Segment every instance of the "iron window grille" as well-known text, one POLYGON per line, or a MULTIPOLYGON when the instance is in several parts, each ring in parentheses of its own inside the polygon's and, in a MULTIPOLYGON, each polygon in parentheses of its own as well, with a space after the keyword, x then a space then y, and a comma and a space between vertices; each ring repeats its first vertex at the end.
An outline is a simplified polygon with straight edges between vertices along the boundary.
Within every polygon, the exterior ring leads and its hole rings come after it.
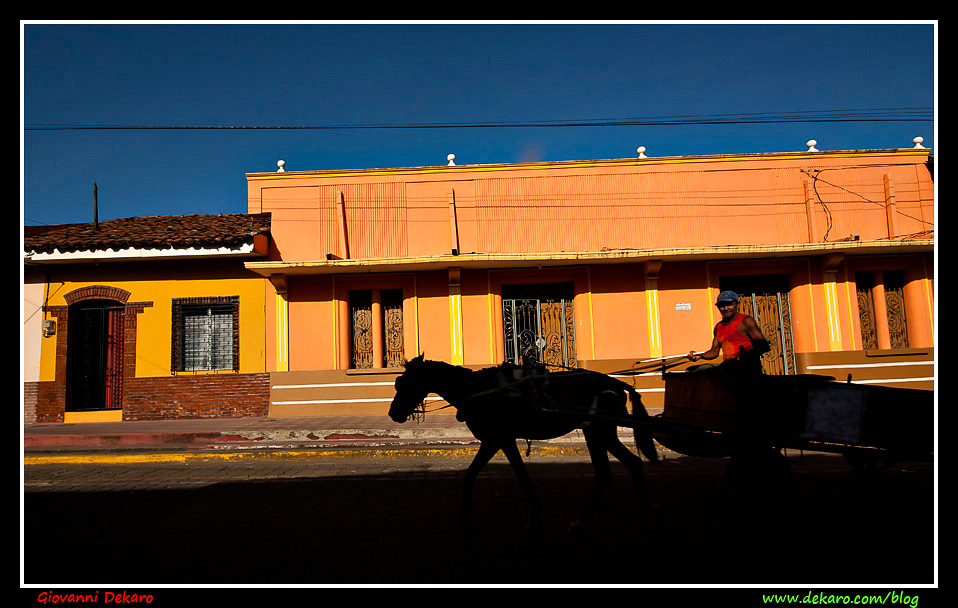
POLYGON ((239 356, 239 325, 238 320, 239 300, 237 296, 175 299, 173 303, 173 372, 214 371, 238 371, 239 356))

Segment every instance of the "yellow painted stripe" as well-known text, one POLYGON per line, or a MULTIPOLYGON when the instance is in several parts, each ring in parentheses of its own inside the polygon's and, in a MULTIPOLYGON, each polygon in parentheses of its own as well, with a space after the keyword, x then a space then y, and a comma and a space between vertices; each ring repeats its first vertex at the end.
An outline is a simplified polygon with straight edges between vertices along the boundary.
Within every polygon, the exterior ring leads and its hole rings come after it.
MULTIPOLYGON (((412 278, 413 293, 411 299, 412 301, 413 317, 415 321, 414 326, 414 334, 415 338, 414 351, 415 355, 413 356, 420 354, 420 329, 418 301, 418 275, 413 273, 412 278)), ((405 356, 409 356, 408 351, 405 356)))
POLYGON ((276 293, 276 332, 277 364, 276 362, 277 371, 288 371, 288 303, 285 297, 280 293, 276 293))
POLYGON ((594 323, 594 316, 593 297, 591 281, 591 268, 587 267, 586 272, 587 281, 589 314, 590 339, 591 347, 591 357, 594 361, 596 358, 596 335, 594 323))
MULTIPOLYGON (((186 462, 213 461, 240 461, 258 459, 296 460, 321 459, 403 458, 407 457, 428 458, 472 458, 478 449, 477 445, 442 448, 370 449, 328 449, 306 450, 222 452, 213 453, 205 452, 189 452, 146 454, 93 454, 28 456, 24 457, 24 465, 116 464, 181 464, 186 462)), ((586 453, 585 445, 532 445, 531 454, 546 456, 572 456, 586 453)), ((496 458, 505 458, 500 452, 496 458)))
MULTIPOLYGON (((408 449, 380 449, 358 450, 354 449, 332 450, 301 450, 258 452, 228 452, 212 454, 187 453, 167 454, 98 454, 66 456, 31 456, 23 459, 24 465, 106 464, 181 464, 187 462, 210 461, 246 461, 255 459, 264 460, 322 460, 375 458, 379 460, 397 458, 451 458, 472 459, 480 447, 476 445, 463 447, 408 449)), ((585 445, 572 444, 568 445, 534 445, 529 449, 530 456, 583 457, 589 454, 585 445)), ((506 460, 500 451, 494 459, 506 460)), ((626 445, 630 451, 638 453, 634 446, 626 445)), ((667 449, 659 448, 659 454, 669 453, 667 449)))
POLYGON ((451 352, 451 363, 455 365, 461 365, 463 361, 462 336, 461 288, 456 285, 450 285, 449 302, 450 326, 451 352))
MULTIPOLYGON (((925 294, 925 300, 928 309, 927 313, 930 320, 932 343, 934 347, 934 341, 937 335, 934 329, 936 318, 936 310, 932 282, 927 278, 923 278, 921 282, 923 286, 925 294)), ((928 276, 926 264, 925 260, 923 258, 922 263, 925 277, 928 276)))
POLYGON ((662 351, 660 339, 659 315, 657 293, 657 281, 654 279, 646 279, 647 310, 649 327, 649 335, 650 357, 661 357, 662 351))
POLYGON ((474 453, 477 448, 461 448, 413 450, 366 449, 270 451, 227 451, 215 453, 203 452, 192 453, 188 452, 153 454, 100 454, 28 456, 24 458, 24 465, 59 464, 155 464, 170 463, 177 464, 192 461, 240 461, 256 459, 321 459, 336 458, 393 457, 413 455, 430 456, 460 456, 464 453, 474 453))
POLYGON ((826 272, 824 284, 826 311, 828 326, 830 345, 830 350, 835 351, 842 350, 839 314, 838 303, 836 294, 835 273, 826 272))

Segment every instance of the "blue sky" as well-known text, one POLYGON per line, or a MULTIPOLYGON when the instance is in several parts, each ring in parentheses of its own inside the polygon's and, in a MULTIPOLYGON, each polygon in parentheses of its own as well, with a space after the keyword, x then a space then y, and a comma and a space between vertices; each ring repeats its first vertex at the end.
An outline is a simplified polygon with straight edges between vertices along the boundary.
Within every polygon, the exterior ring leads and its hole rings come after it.
POLYGON ((98 24, 21 22, 21 206, 24 226, 93 220, 93 183, 97 182, 99 219, 147 215, 246 212, 246 173, 273 171, 281 158, 289 171, 443 165, 451 152, 458 164, 626 158, 642 145, 650 156, 800 151, 808 139, 816 139, 821 150, 911 147, 915 135, 934 151, 936 125, 928 119, 936 105, 937 23, 892 24, 501 24, 229 24, 98 24), (923 121, 757 122, 758 117, 810 116, 839 110, 844 117, 863 117, 866 110, 919 108, 923 121), (744 124, 647 124, 665 117, 683 117, 687 123, 741 114, 744 124), (472 125, 519 122, 517 127, 365 128, 386 125, 472 125), (641 124, 594 126, 554 126, 566 121, 611 121, 619 119, 641 124), (168 129, 172 127, 352 127, 312 129, 168 129), (45 130, 54 125, 142 128, 45 130))

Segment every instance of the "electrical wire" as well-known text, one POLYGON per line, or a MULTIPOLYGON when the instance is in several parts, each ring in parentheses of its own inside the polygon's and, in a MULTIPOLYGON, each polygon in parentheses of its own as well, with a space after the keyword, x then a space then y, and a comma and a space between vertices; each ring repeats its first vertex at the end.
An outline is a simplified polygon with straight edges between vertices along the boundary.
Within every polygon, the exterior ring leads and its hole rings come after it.
MULTIPOLYGON (((872 200, 859 193, 850 190, 842 186, 830 182, 821 178, 820 175, 824 170, 831 170, 835 171, 853 168, 863 168, 861 167, 835 167, 827 169, 811 169, 807 170, 803 169, 801 171, 811 177, 813 181, 813 189, 828 217, 828 229, 823 237, 824 242, 828 241, 828 236, 832 228, 833 221, 831 212, 819 193, 817 186, 819 181, 829 186, 833 187, 850 195, 858 198, 865 202, 878 206, 884 206, 884 203, 872 200)), ((933 223, 927 220, 919 218, 901 211, 896 208, 894 212, 899 215, 918 222, 925 225, 933 225, 933 223)))
POLYGON ((520 121, 466 122, 378 124, 253 125, 127 125, 54 123, 26 123, 23 130, 30 131, 101 130, 346 130, 369 129, 453 129, 476 128, 542 128, 644 126, 674 126, 736 124, 805 123, 859 122, 930 122, 934 120, 934 110, 930 108, 892 108, 888 109, 832 110, 773 113, 751 113, 704 115, 690 115, 605 119, 584 119, 520 121))

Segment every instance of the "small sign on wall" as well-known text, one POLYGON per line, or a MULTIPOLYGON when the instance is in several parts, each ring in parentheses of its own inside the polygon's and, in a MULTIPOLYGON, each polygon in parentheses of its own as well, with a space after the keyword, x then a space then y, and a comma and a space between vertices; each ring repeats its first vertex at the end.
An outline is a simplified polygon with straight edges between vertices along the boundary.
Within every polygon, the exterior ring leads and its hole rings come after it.
POLYGON ((680 302, 675 304, 675 311, 692 311, 692 306, 690 302, 680 302))

